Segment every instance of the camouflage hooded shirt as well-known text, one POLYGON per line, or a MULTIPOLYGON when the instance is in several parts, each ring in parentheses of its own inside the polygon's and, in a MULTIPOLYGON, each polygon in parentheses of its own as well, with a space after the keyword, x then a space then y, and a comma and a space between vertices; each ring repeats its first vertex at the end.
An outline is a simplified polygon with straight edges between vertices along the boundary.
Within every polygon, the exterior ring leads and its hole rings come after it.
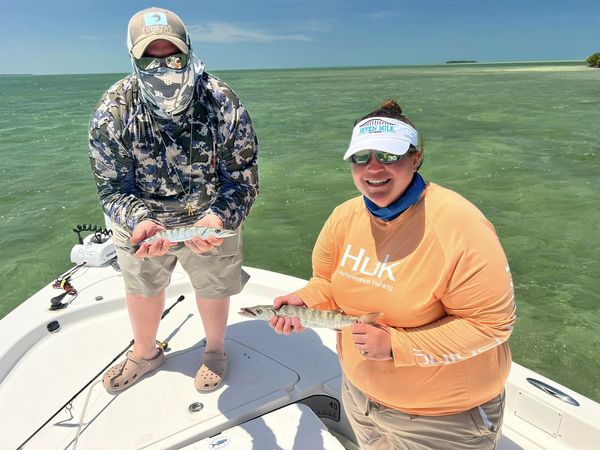
POLYGON ((135 75, 130 75, 114 84, 102 97, 92 118, 89 133, 89 154, 102 208, 113 223, 130 232, 141 220, 152 219, 168 228, 192 224, 209 211, 221 217, 225 228, 232 229, 239 227, 249 212, 258 192, 257 140, 248 113, 235 93, 222 81, 204 72, 198 77, 193 100, 187 110, 169 119, 157 117, 143 101, 135 75), (194 208, 192 213, 186 208, 188 204, 194 208))

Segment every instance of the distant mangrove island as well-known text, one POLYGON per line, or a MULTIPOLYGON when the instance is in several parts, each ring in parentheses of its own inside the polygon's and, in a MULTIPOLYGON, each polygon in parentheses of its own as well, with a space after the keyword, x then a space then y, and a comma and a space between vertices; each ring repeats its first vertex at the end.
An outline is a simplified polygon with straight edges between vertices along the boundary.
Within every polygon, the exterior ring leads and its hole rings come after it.
POLYGON ((586 58, 586 62, 588 63, 590 67, 600 68, 600 52, 596 52, 586 58))
POLYGON ((477 61, 473 60, 450 60, 445 62, 447 63, 445 64, 449 64, 466 63, 477 63, 477 61))

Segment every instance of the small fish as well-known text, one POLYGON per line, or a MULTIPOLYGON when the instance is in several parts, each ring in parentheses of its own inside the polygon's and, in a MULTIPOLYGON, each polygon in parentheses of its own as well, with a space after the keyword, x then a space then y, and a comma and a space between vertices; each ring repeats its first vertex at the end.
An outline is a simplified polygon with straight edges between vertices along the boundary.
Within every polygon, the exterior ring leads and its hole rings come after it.
POLYGON ((285 304, 278 309, 274 309, 272 305, 259 305, 251 307, 245 307, 240 309, 239 314, 243 316, 268 321, 274 316, 287 318, 288 317, 298 317, 302 325, 306 327, 315 327, 332 329, 337 331, 358 321, 369 324, 373 324, 384 313, 374 312, 359 316, 350 316, 336 310, 319 310, 285 304))
POLYGON ((224 238, 236 235, 235 231, 221 228, 211 227, 204 227, 186 226, 184 227, 178 227, 159 232, 152 236, 140 242, 132 248, 132 253, 134 253, 145 243, 151 244, 159 239, 165 239, 171 242, 181 242, 190 240, 194 237, 198 237, 204 239, 211 237, 224 238))
POLYGON ((181 242, 189 240, 194 237, 198 237, 204 239, 211 237, 223 238, 235 235, 234 231, 221 228, 211 227, 202 227, 188 226, 186 227, 181 227, 169 229, 157 233, 141 242, 140 244, 145 243, 152 243, 159 239, 166 239, 172 242, 181 242))

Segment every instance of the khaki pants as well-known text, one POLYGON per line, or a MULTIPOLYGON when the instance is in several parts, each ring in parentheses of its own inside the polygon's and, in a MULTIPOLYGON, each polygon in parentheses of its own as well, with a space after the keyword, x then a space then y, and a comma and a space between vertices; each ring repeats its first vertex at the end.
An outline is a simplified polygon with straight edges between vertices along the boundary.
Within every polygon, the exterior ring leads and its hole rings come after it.
POLYGON ((500 430, 502 423, 505 398, 504 392, 497 397, 481 405, 465 412, 443 416, 422 416, 410 415, 369 400, 361 391, 344 379, 342 394, 344 408, 362 450, 392 450, 471 449, 476 450, 495 449, 500 438, 500 430))
POLYGON ((150 258, 140 259, 132 255, 129 251, 131 245, 129 241, 130 235, 119 227, 113 226, 113 238, 117 252, 117 257, 123 276, 126 293, 147 297, 153 297, 166 288, 169 284, 171 275, 178 260, 189 277, 196 295, 205 298, 222 298, 237 294, 241 291, 250 277, 242 268, 242 228, 237 228, 235 236, 224 238, 223 244, 203 254, 196 254, 182 243, 170 249, 167 254, 150 258))

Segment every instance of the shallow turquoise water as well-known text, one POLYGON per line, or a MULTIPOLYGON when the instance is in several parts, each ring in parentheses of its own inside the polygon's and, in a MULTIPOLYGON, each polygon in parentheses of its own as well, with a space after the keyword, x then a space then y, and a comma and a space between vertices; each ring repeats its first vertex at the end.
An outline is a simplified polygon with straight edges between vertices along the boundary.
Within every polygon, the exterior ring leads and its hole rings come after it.
MULTIPOLYGON (((458 191, 480 208, 495 225, 512 267, 519 317, 511 342, 515 360, 600 402, 600 281, 600 253, 598 200, 600 191, 600 71, 576 64, 506 64, 285 70, 228 71, 217 74, 233 86, 251 113, 260 141, 261 194, 247 222, 245 236, 245 264, 307 278, 310 273, 310 253, 317 234, 333 206, 356 194, 347 165, 341 160, 354 119, 375 108, 385 97, 397 98, 425 137, 426 161, 422 171, 425 178, 458 191)), ((77 237, 70 230, 79 223, 103 223, 88 162, 86 142, 88 120, 98 98, 120 75, 93 75, 0 77, 0 278, 4 284, 0 307, 0 317, 69 267, 69 252, 77 237)))

